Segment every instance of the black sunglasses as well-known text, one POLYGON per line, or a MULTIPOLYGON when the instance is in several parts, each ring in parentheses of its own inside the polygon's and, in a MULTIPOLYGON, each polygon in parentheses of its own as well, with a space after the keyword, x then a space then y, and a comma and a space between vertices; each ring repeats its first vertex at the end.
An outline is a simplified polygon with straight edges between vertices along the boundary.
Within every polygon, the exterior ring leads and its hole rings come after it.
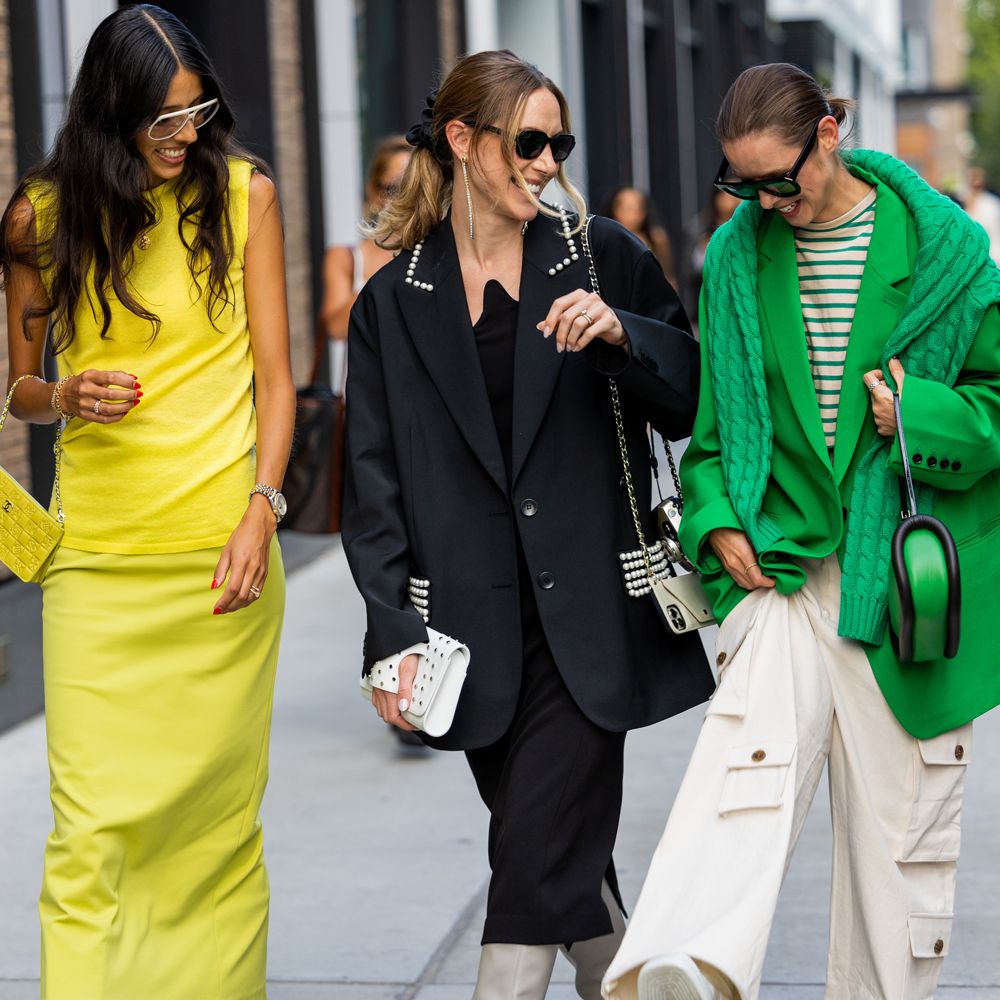
POLYGON ((801 189, 796 178, 815 145, 821 118, 814 125, 807 140, 794 164, 787 174, 756 180, 725 179, 729 166, 728 160, 724 157, 720 166, 714 185, 717 189, 742 200, 754 200, 758 198, 761 191, 779 198, 791 197, 800 193, 801 189))
MULTIPOLYGON (((550 136, 543 131, 535 129, 527 129, 519 132, 515 138, 514 149, 519 158, 527 160, 537 159, 542 153, 546 146, 550 146, 554 162, 561 163, 567 159, 575 146, 576 140, 574 134, 564 133, 550 136)), ((483 130, 499 136, 504 134, 502 130, 492 125, 484 125, 483 130)))

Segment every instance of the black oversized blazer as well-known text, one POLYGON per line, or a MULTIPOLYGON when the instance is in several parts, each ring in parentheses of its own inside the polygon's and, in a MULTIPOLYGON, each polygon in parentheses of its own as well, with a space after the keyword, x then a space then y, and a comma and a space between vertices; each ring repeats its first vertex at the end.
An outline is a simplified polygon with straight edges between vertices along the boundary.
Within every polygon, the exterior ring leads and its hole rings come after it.
POLYGON ((661 623, 651 597, 628 598, 624 591, 617 553, 638 547, 625 493, 610 396, 609 375, 618 381, 638 502, 653 535, 646 421, 672 439, 688 437, 695 416, 699 379, 699 352, 676 294, 646 247, 614 221, 595 217, 590 237, 604 299, 615 309, 630 339, 631 354, 597 341, 582 352, 560 354, 536 329, 556 297, 589 285, 585 255, 574 261, 559 223, 540 214, 525 232, 515 353, 512 471, 509 485, 476 347, 450 220, 426 237, 407 283, 412 254, 406 251, 375 274, 359 295, 350 318, 347 399, 347 463, 342 535, 349 563, 367 608, 364 667, 427 638, 424 623, 407 598, 408 576, 430 580, 430 626, 469 645, 472 660, 452 730, 433 745, 450 749, 476 748, 497 740, 511 724, 518 698, 523 657, 515 532, 519 532, 543 627, 559 671, 583 713, 602 728, 618 732, 656 722, 706 700, 714 685, 697 635, 672 636, 661 623))

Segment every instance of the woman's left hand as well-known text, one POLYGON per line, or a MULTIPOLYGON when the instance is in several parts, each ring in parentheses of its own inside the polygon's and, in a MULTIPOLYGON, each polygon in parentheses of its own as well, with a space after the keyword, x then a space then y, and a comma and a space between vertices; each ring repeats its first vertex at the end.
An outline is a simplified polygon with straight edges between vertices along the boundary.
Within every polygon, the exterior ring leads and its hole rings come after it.
POLYGON ((270 543, 276 529, 275 516, 266 498, 254 495, 241 521, 230 537, 219 559, 212 582, 212 590, 216 589, 228 579, 225 590, 213 609, 213 614, 231 613, 246 607, 259 597, 266 581, 270 543))
POLYGON ((628 348, 628 338, 616 314, 597 294, 578 289, 555 300, 544 320, 536 325, 546 338, 555 335, 556 351, 580 351, 595 339, 601 339, 613 346, 628 348))
MULTIPOLYGON (((881 436, 894 437, 896 433, 896 424, 892 390, 886 385, 882 370, 872 370, 863 375, 864 382, 871 395, 872 410, 878 432, 881 436)), ((902 396, 905 372, 898 359, 894 358, 889 361, 889 371, 895 381, 899 395, 902 396)))

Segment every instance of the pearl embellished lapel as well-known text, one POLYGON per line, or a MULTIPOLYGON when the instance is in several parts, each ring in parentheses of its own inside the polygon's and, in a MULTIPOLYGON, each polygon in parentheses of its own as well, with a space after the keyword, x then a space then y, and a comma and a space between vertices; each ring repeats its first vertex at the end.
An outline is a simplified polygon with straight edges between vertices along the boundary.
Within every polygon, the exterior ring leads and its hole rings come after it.
POLYGON ((433 292, 434 288, 434 284, 421 281, 415 279, 415 273, 423 247, 423 241, 416 244, 412 252, 410 260, 407 267, 405 282, 412 285, 417 288, 429 292, 433 292))
POLYGON ((571 232, 571 227, 566 209, 560 205, 560 234, 567 244, 567 255, 559 262, 548 269, 549 276, 553 277, 579 259, 579 254, 574 237, 571 232))
MULTIPOLYGON (((564 206, 551 206, 559 212, 558 235, 566 244, 564 255, 546 269, 549 277, 554 277, 580 259, 580 254, 573 232, 569 213, 564 206)), ((435 288, 434 283, 423 280, 417 273, 425 241, 420 241, 413 249, 406 268, 405 283, 419 290, 432 293, 435 288)), ((537 224, 545 225, 552 222, 546 216, 540 216, 535 220, 537 224)), ((447 219, 441 225, 450 224, 447 219)))

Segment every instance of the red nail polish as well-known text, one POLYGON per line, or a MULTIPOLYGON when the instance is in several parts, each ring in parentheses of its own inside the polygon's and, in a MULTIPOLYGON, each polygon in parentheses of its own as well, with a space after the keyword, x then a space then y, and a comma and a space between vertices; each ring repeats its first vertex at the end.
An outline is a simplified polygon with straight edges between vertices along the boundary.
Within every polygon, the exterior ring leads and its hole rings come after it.
POLYGON ((137 377, 135 374, 129 373, 129 376, 133 378, 134 380, 138 378, 137 377))
POLYGON ((136 399, 141 398, 144 394, 140 391, 138 391, 136 397, 136 399))
POLYGON ((222 610, 217 607, 213 609, 213 615, 218 615, 222 613, 222 610))
POLYGON ((133 400, 133 405, 136 406, 141 402, 141 399, 137 398, 133 400))
POLYGON ((135 381, 133 387, 135 389, 140 389, 142 384, 137 381, 135 381))
POLYGON ((211 588, 209 589, 215 590, 218 586, 218 580, 215 578, 212 579, 211 588))

